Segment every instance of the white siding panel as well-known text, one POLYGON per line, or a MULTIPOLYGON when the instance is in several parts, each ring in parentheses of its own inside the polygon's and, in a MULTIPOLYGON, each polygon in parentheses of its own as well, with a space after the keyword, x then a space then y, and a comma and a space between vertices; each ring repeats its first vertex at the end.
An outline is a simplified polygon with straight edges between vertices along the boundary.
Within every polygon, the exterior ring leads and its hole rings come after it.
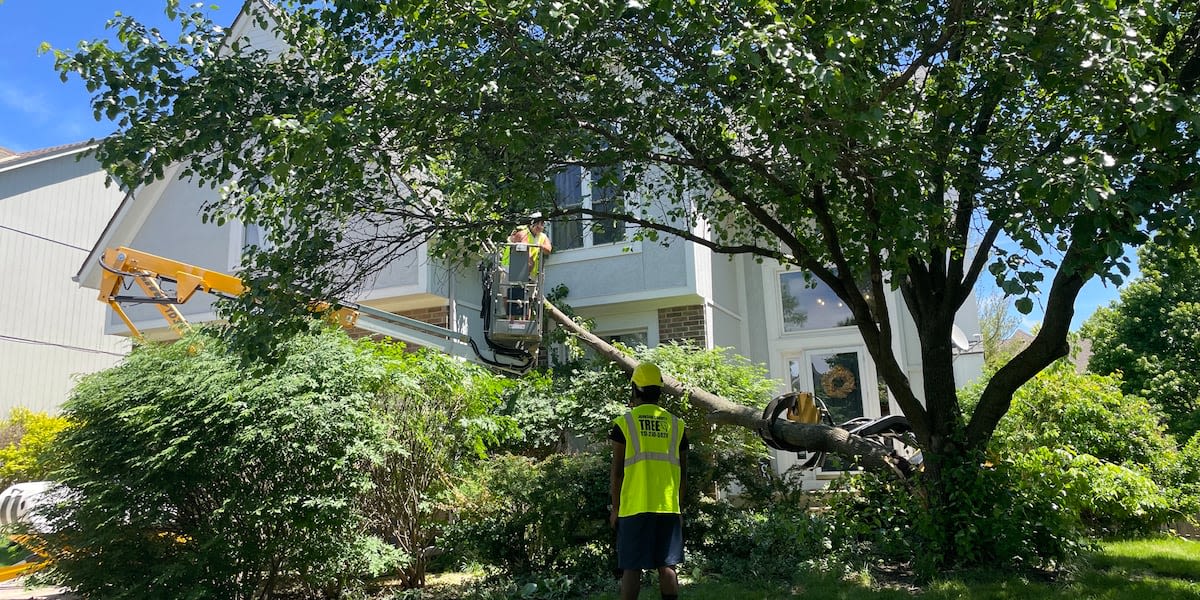
POLYGON ((94 159, 76 160, 76 155, 69 155, 0 173, 0 268, 0 337, 0 416, 6 416, 13 406, 23 406, 37 410, 53 411, 64 402, 78 375, 109 367, 128 351, 128 340, 102 334, 106 307, 96 300, 95 291, 82 289, 71 280, 124 194, 117 187, 105 187, 105 176, 94 159))

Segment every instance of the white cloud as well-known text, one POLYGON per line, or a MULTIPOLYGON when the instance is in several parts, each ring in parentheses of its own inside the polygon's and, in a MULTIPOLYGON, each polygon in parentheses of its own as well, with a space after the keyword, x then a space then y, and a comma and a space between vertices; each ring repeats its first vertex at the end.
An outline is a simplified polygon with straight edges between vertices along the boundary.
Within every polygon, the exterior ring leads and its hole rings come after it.
POLYGON ((22 113, 24 117, 41 122, 45 122, 53 116, 54 112, 44 94, 36 93, 30 93, 5 85, 0 91, 0 105, 7 110, 22 113))

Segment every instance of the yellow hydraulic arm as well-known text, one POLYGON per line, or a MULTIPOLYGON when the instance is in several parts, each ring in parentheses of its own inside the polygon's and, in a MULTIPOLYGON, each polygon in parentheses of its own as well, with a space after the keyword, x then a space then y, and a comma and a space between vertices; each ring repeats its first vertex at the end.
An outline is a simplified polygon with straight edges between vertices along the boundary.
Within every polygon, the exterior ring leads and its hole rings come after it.
POLYGON ((102 272, 99 299, 109 305, 138 339, 143 336, 122 308, 121 302, 152 303, 162 313, 171 328, 181 336, 190 330, 190 326, 175 305, 187 302, 197 290, 221 296, 234 297, 240 296, 245 289, 240 279, 230 275, 201 268, 125 247, 106 249, 101 259, 102 272), (121 292, 125 289, 125 280, 131 277, 145 293, 146 297, 122 296, 121 292), (173 281, 176 285, 175 296, 171 297, 164 292, 159 284, 160 280, 173 281))
MULTIPOLYGON (((247 291, 240 278, 125 247, 106 250, 100 260, 103 271, 98 300, 108 304, 138 339, 144 337, 122 308, 122 303, 149 303, 155 305, 175 332, 181 336, 192 329, 176 305, 189 301, 197 291, 228 298, 237 298, 247 291), (132 279, 144 292, 145 296, 122 295, 131 285, 126 279, 132 279), (173 282, 176 288, 173 296, 163 290, 159 282, 173 282)), ((486 359, 480 355, 473 340, 467 334, 355 303, 339 302, 343 307, 333 312, 330 316, 347 329, 357 327, 370 332, 439 350, 443 352, 511 372, 520 373, 532 367, 532 361, 509 364, 486 359)), ((323 314, 331 307, 326 303, 313 303, 312 310, 323 314)))

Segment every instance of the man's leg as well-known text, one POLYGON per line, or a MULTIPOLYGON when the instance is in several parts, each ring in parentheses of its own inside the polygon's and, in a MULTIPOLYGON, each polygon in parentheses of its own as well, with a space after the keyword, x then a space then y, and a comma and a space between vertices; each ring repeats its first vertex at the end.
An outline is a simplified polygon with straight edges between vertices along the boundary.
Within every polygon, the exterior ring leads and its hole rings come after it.
POLYGON ((641 569, 627 569, 623 571, 620 589, 620 596, 621 600, 636 600, 640 591, 640 587, 641 569))
POLYGON ((658 568, 660 591, 661 595, 665 599, 678 597, 679 590, 677 573, 674 566, 664 566, 658 568))

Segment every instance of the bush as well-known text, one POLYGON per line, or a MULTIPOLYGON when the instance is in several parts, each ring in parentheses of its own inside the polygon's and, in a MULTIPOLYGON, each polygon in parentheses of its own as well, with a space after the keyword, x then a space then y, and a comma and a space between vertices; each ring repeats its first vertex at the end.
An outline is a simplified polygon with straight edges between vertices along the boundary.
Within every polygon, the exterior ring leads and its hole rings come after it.
POLYGON ((378 456, 384 432, 370 410, 371 394, 384 370, 340 332, 304 335, 288 342, 286 358, 270 370, 256 364, 245 366, 225 351, 218 338, 201 335, 170 346, 140 346, 118 366, 83 379, 63 409, 75 424, 63 432, 56 445, 66 459, 56 477, 73 493, 51 517, 55 534, 47 537, 58 575, 85 598, 263 598, 285 588, 316 594, 319 590, 354 588, 352 577, 369 567, 388 562, 387 546, 366 539, 359 502, 370 483, 366 466, 378 456))
POLYGON ((66 418, 32 411, 18 406, 11 411, 9 419, 0 423, 0 490, 18 482, 45 480, 57 465, 50 451, 54 439, 68 426, 69 422, 66 418))
MULTIPOLYGON (((1194 514, 1200 503, 1195 479, 1200 473, 1190 466, 1200 446, 1191 449, 1192 455, 1177 450, 1174 438, 1164 429, 1162 413, 1143 398, 1122 394, 1120 375, 1078 374, 1068 361, 1059 361, 1022 386, 1014 395, 1012 407, 998 427, 989 449, 995 462, 1011 463, 1033 490, 1044 488, 1052 482, 1070 496, 1060 499, 1074 511, 1087 533, 1095 535, 1131 535, 1151 531, 1182 516, 1194 514)), ((977 388, 967 394, 969 403, 977 388)), ((1037 493, 1053 493, 1049 487, 1037 493)))
POLYGON ((951 492, 947 498, 930 498, 916 492, 919 480, 908 484, 870 473, 840 480, 832 504, 832 540, 835 553, 853 562, 872 559, 902 564, 911 563, 919 576, 927 579, 938 575, 944 568, 1041 569, 1058 567, 1077 556, 1086 547, 1082 540, 1082 528, 1077 512, 1062 509, 1061 492, 1041 485, 1039 477, 1017 468, 1011 463, 1005 462, 981 468, 962 467, 943 472, 951 492), (969 523, 968 527, 951 528, 947 523, 969 523), (949 557, 950 563, 933 562, 939 557, 949 557))
POLYGON ((736 507, 726 502, 715 502, 706 500, 691 513, 687 522, 688 559, 684 565, 693 578, 701 577, 720 580, 782 583, 793 582, 803 572, 802 565, 827 555, 831 547, 829 521, 798 504, 787 502, 756 508, 736 507))
POLYGON ((1076 454, 1064 449, 1053 450, 1041 447, 1018 457, 1015 463, 1016 469, 1025 475, 1027 486, 1043 497, 1058 497, 1061 511, 1070 511, 1092 534, 1113 535, 1146 534, 1156 530, 1177 517, 1171 500, 1151 478, 1140 471, 1104 461, 1087 454, 1076 454))
POLYGON ((1072 364, 1060 360, 1020 388, 1014 395, 1012 407, 995 431, 992 447, 998 454, 1027 452, 1039 447, 1072 449, 1076 453, 1084 453, 1115 464, 1151 466, 1157 458, 1175 450, 1175 440, 1164 430, 1162 413, 1144 399, 1121 393, 1120 377, 1076 373, 1072 364))
POLYGON ((383 460, 371 469, 373 487, 364 501, 371 531, 401 551, 403 585, 413 587, 422 585, 429 556, 428 548, 434 546, 440 515, 431 499, 446 490, 446 481, 482 456, 484 449, 516 433, 510 418, 496 417, 492 413, 506 384, 504 379, 482 368, 433 351, 406 352, 401 345, 371 344, 371 348, 382 358, 388 373, 373 402, 374 408, 387 427, 387 440, 383 460))
POLYGON ((495 455, 480 466, 474 477, 446 498, 445 508, 453 514, 446 529, 445 542, 453 554, 447 558, 458 565, 476 563, 516 575, 553 573, 585 580, 603 578, 615 564, 612 533, 607 523, 609 498, 609 457, 599 454, 556 455, 542 461, 514 455, 495 455))

